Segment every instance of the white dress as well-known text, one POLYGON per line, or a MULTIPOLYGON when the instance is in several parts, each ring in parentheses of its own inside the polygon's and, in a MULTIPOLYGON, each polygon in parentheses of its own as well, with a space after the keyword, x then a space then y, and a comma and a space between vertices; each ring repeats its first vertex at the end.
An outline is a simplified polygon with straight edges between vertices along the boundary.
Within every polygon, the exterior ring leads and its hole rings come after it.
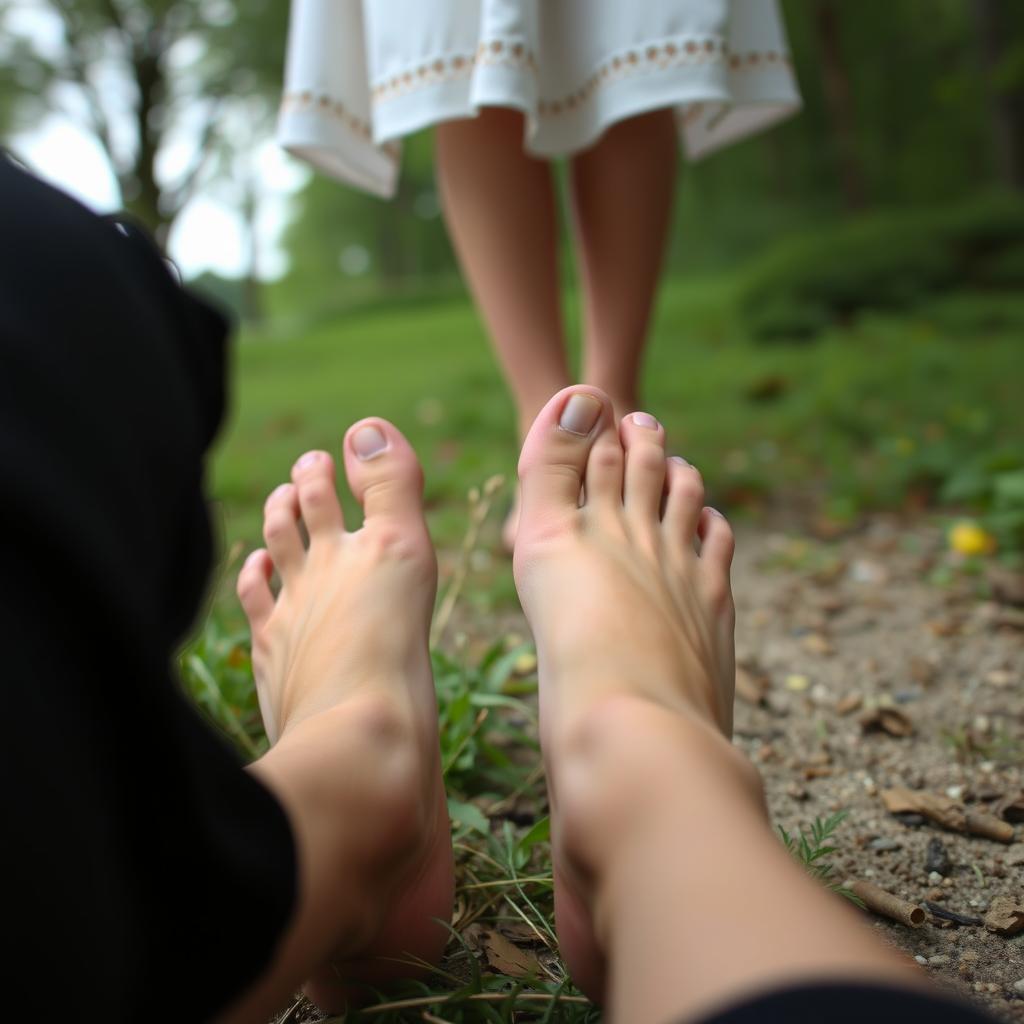
POLYGON ((400 165, 400 138, 437 122, 472 117, 485 106, 510 107, 524 112, 524 149, 539 157, 560 157, 588 147, 613 123, 649 110, 674 107, 685 153, 692 160, 792 115, 801 105, 776 0, 292 0, 284 92, 277 135, 284 148, 336 179, 384 197, 394 194, 400 165))

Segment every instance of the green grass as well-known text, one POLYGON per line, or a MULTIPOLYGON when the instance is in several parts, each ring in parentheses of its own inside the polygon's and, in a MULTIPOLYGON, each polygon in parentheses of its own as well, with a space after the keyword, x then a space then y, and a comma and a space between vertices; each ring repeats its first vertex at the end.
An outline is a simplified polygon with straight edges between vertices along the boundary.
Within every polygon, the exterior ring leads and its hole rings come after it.
MULTIPOLYGON (((353 1020, 588 1021, 598 1016, 566 979, 555 947, 546 806, 536 741, 534 661, 522 638, 491 631, 492 613, 515 602, 508 562, 495 554, 498 525, 511 491, 484 482, 514 472, 513 413, 475 315, 464 299, 365 309, 343 319, 243 337, 237 349, 233 415, 213 463, 212 488, 221 510, 226 555, 209 616, 182 658, 182 675, 198 704, 251 757, 265 748, 252 686, 246 631, 230 587, 242 551, 258 543, 263 497, 288 474, 294 458, 310 446, 336 450, 346 425, 371 412, 390 418, 407 433, 426 466, 428 518, 444 557, 434 659, 444 765, 457 859, 459 916, 447 959, 428 979, 388 993, 353 1020), (461 936, 472 922, 515 924, 538 965, 533 977, 514 979, 485 972, 461 936)), ((672 448, 702 468, 714 501, 732 516, 756 515, 777 502, 843 524, 872 507, 916 509, 948 492, 981 514, 1015 515, 1024 426, 1019 414, 1019 375, 1024 299, 988 294, 947 295, 909 316, 866 315, 803 346, 757 345, 745 334, 735 313, 736 277, 668 284, 662 295, 647 365, 648 407, 665 423, 672 448)), ((828 838, 840 821, 834 817, 784 840, 827 885, 828 838)), ((345 495, 346 517, 358 524, 358 511, 345 495)), ((1005 548, 1014 551, 1013 522, 1005 548)))
MULTIPOLYGON (((1012 469, 1019 468, 1024 426, 1019 414, 1019 374, 1024 298, 981 294, 942 298, 908 316, 865 315, 847 327, 826 331, 814 345, 759 347, 744 334, 734 311, 735 278, 667 284, 655 319, 646 373, 647 406, 666 424, 671 447, 701 468, 715 500, 731 515, 748 511, 795 490, 834 520, 852 520, 866 507, 894 507, 931 498, 955 472, 1004 451, 1012 469)), ((464 530, 464 499, 469 488, 496 473, 514 476, 513 412, 475 314, 464 299, 438 303, 373 309, 305 330, 244 336, 236 350, 234 412, 214 462, 213 491, 222 504, 225 539, 258 544, 262 499, 287 474, 296 454, 312 446, 336 451, 345 426, 362 415, 378 414, 394 420, 415 445, 426 467, 428 510, 435 538, 443 548, 456 545, 464 530)), ((358 522, 357 510, 346 496, 346 513, 358 522)))

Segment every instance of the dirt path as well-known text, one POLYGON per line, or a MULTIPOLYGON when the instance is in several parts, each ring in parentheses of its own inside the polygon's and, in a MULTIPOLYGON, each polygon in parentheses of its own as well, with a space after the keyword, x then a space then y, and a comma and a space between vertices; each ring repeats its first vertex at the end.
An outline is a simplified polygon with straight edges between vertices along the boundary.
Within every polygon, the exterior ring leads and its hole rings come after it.
MULTIPOLYGON (((761 701, 737 699, 736 740, 763 772, 772 820, 792 833, 839 810, 848 812, 834 837, 834 879, 869 881, 906 900, 962 915, 978 923, 957 925, 931 911, 916 930, 872 914, 870 920, 884 937, 919 960, 930 974, 1008 1020, 1024 1021, 1024 929, 1013 937, 989 931, 982 919, 1003 898, 1020 909, 1024 900, 1024 646, 1024 609, 984 600, 984 577, 963 573, 938 529, 919 525, 911 529, 878 518, 856 535, 827 545, 753 527, 740 533, 734 579, 738 613, 738 657, 747 691, 764 691, 761 701), (886 810, 881 793, 896 785, 930 793, 971 810, 1000 812, 999 801, 1017 803, 1004 814, 1015 827, 1013 844, 951 832, 919 816, 898 817, 886 810)), ((498 617, 505 632, 529 635, 523 619, 517 614, 498 617)), ((479 621, 464 624, 471 637, 479 631, 479 621)))
MULTIPOLYGON (((749 682, 766 688, 762 704, 737 701, 736 739, 763 771, 773 820, 792 830, 842 808, 849 812, 835 836, 836 877, 868 880, 916 904, 924 901, 971 918, 982 918, 999 897, 1024 902, 1024 829, 1018 825, 1013 845, 954 833, 918 817, 903 821, 887 811, 880 794, 894 785, 926 791, 982 811, 1016 795, 1018 803, 1006 816, 1024 821, 1024 692, 1024 611, 979 599, 982 580, 953 570, 940 532, 920 527, 910 531, 878 519, 860 535, 829 546, 791 540, 780 534, 750 532, 741 538, 735 576, 738 611, 738 654, 749 682)), ((890 941, 927 964, 928 971, 1007 1019, 1024 1021, 1024 930, 1009 938, 979 925, 955 925, 930 914, 917 930, 874 917, 875 925, 890 941)))

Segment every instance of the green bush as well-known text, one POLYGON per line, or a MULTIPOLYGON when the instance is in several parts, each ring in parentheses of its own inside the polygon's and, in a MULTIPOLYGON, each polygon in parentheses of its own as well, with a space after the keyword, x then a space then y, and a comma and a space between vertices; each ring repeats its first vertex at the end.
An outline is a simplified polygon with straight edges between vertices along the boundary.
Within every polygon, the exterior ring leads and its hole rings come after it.
POLYGON ((1024 202, 1009 197, 985 199, 951 209, 880 214, 785 241, 753 266, 740 290, 740 315, 758 340, 808 340, 833 323, 843 323, 865 309, 904 310, 918 306, 929 297, 948 289, 973 286, 1007 288, 1024 285, 1024 202))

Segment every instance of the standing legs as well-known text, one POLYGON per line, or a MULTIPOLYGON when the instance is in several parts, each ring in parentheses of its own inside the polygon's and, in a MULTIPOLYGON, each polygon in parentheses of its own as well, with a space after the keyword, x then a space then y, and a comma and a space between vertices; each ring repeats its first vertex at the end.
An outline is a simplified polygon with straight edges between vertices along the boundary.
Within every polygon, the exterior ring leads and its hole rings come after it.
POLYGON ((440 124, 436 136, 436 161, 446 223, 465 275, 490 334, 517 407, 520 440, 551 394, 570 383, 559 296, 556 201, 550 164, 526 155, 523 146, 523 115, 504 108, 486 108, 477 118, 440 124))
POLYGON ((639 380, 649 318, 660 273, 676 178, 676 133, 671 110, 663 109, 626 120, 611 127, 595 146, 577 155, 571 162, 572 207, 585 296, 585 322, 583 380, 610 394, 618 417, 639 408, 639 380))

